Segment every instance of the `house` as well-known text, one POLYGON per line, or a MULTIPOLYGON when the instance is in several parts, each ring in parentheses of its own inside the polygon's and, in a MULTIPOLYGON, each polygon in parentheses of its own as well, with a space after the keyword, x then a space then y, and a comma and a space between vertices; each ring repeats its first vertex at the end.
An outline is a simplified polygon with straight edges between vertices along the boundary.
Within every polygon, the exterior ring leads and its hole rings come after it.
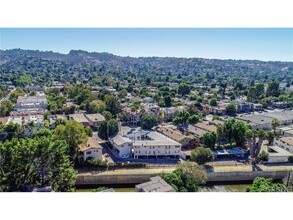
POLYGON ((7 122, 5 123, 7 124, 9 123, 18 124, 24 127, 24 135, 28 137, 33 133, 40 129, 44 127, 44 116, 42 115, 31 115, 27 116, 11 116, 9 117, 7 122))
POLYGON ((88 120, 89 121, 89 125, 92 127, 96 127, 100 125, 102 121, 106 120, 104 119, 106 118, 102 115, 98 113, 96 114, 85 114, 85 116, 88 120))
POLYGON ((287 102, 273 102, 273 105, 272 105, 274 108, 283 109, 287 108, 289 106, 287 102))
POLYGON ((88 119, 83 115, 85 114, 69 114, 69 118, 70 120, 74 120, 82 124, 86 127, 90 127, 90 123, 88 119))
MULTIPOLYGON (((167 120, 171 120, 176 112, 181 112, 185 110, 185 107, 183 106, 180 106, 176 107, 161 107, 159 108, 159 112, 162 112, 164 114, 164 118, 167 120)), ((158 114, 157 115, 158 117, 158 114)))
POLYGON ((220 126, 220 125, 223 126, 224 125, 224 121, 218 120, 216 119, 210 122, 211 125, 220 126))
POLYGON ((217 132, 217 127, 214 125, 209 123, 209 124, 203 122, 199 122, 199 123, 194 124, 194 128, 195 127, 199 128, 208 132, 217 132))
POLYGON ((159 132, 177 142, 181 144, 182 146, 182 148, 191 148, 195 147, 195 143, 194 141, 195 137, 192 135, 186 135, 176 128, 175 126, 170 125, 168 126, 161 126, 156 130, 159 132))
POLYGON ((26 86, 25 88, 30 92, 34 91, 39 92, 43 92, 41 93, 45 92, 45 88, 43 87, 38 86, 34 85, 30 86, 26 86))
MULTIPOLYGON (((166 157, 179 158, 181 150, 181 144, 155 131, 151 130, 141 130, 141 128, 131 129, 126 127, 127 131, 122 131, 115 135, 109 138, 109 141, 112 145, 114 150, 115 150, 119 157, 128 157, 132 156, 134 158, 140 158, 144 157, 151 158, 166 157)), ((124 130, 126 128, 121 128, 124 130)))
POLYGON ((128 123, 133 125, 137 125, 140 121, 140 111, 139 109, 134 111, 131 111, 133 110, 129 107, 124 107, 123 109, 122 107, 122 112, 127 115, 128 121, 125 121, 128 123))
POLYGON ((9 117, 0 117, 0 124, 5 125, 7 124, 9 117))
POLYGON ((24 116, 23 119, 23 125, 25 128, 25 133, 24 131, 25 136, 29 137, 32 134, 40 129, 44 127, 44 116, 42 115, 32 115, 28 116, 24 116))
POLYGON ((242 98, 243 99, 238 99, 233 102, 237 105, 237 111, 238 113, 249 112, 253 110, 253 103, 249 102, 247 102, 242 98))
POLYGON ((98 142, 98 141, 97 137, 93 136, 94 137, 88 137, 87 143, 84 145, 80 145, 79 150, 80 148, 80 154, 84 162, 91 158, 97 159, 102 158, 102 147, 98 142))
POLYGON ((155 176, 150 178, 150 181, 146 182, 141 184, 135 185, 135 188, 136 192, 175 192, 175 190, 166 182, 159 176, 155 176))
POLYGON ((226 114, 226 105, 222 104, 218 104, 218 106, 213 106, 205 104, 201 104, 201 110, 207 113, 208 114, 222 115, 226 114))
POLYGON ((67 120, 67 119, 65 115, 60 115, 62 114, 57 115, 58 114, 54 115, 48 115, 47 118, 48 122, 49 120, 50 127, 51 129, 55 129, 57 125, 56 124, 56 120, 59 119, 63 120, 65 123, 67 120))
POLYGON ((263 107, 262 104, 257 103, 253 103, 253 111, 258 111, 262 110, 263 107))

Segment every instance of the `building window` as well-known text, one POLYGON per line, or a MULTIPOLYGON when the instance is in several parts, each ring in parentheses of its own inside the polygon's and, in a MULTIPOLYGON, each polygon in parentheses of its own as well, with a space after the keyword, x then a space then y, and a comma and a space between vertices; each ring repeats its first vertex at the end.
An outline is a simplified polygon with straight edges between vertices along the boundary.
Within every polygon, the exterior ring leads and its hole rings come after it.
POLYGON ((88 155, 92 153, 91 151, 87 151, 86 154, 88 155))

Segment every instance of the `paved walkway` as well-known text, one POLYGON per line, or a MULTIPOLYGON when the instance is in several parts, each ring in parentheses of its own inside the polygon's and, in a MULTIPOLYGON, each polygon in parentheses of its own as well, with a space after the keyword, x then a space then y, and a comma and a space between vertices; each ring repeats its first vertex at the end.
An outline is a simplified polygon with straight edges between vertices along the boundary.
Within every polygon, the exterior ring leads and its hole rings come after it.
MULTIPOLYGON (((79 175, 84 175, 86 176, 91 175, 129 175, 150 174, 154 174, 169 173, 173 172, 176 168, 176 166, 173 167, 171 166, 167 167, 158 167, 146 168, 124 169, 120 169, 104 171, 97 171, 87 172, 89 171, 80 172, 79 175)), ((287 171, 293 171, 293 164, 286 164, 282 165, 258 165, 254 167, 252 165, 248 165, 226 166, 216 166, 212 168, 214 170, 211 172, 250 172, 254 170, 255 171, 287 171)))

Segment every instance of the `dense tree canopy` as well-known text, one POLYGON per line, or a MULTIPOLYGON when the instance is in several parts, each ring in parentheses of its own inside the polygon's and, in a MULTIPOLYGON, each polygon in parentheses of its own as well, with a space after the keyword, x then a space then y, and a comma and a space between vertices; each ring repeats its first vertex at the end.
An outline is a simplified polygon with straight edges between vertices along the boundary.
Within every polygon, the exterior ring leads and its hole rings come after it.
POLYGON ((58 125, 54 131, 53 140, 65 140, 67 143, 69 147, 68 149, 68 153, 74 161, 76 157, 79 150, 79 145, 87 143, 86 142, 88 137, 85 130, 84 126, 76 121, 70 120, 64 125, 58 125))
POLYGON ((74 191, 75 188, 76 172, 73 168, 68 153, 68 146, 65 140, 60 140, 52 141, 50 136, 48 137, 40 134, 44 133, 41 131, 33 138, 17 139, 13 139, 10 141, 5 141, 4 144, 0 144, 0 191, 30 191, 35 187, 52 186, 54 191, 60 191, 64 192, 69 191, 74 191))
POLYGON ((142 128, 146 129, 150 129, 152 128, 158 124, 157 118, 153 115, 146 115, 142 117, 141 120, 142 128))
POLYGON ((285 185, 283 184, 277 183, 273 183, 272 179, 268 179, 260 177, 256 177, 253 182, 252 186, 247 187, 245 190, 247 192, 286 192, 287 190, 285 185))
POLYGON ((209 148, 197 147, 196 149, 192 150, 190 160, 199 164, 200 165, 204 164, 213 160, 214 158, 214 156, 212 152, 209 148))

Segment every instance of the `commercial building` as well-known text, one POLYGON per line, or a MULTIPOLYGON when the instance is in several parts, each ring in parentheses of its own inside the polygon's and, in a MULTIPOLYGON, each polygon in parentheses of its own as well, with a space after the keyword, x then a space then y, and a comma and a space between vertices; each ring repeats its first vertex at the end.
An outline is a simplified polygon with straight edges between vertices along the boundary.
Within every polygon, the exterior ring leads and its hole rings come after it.
POLYGON ((150 181, 140 184, 136 185, 135 188, 136 192, 175 192, 175 190, 165 181, 159 176, 154 177, 150 178, 150 181))

